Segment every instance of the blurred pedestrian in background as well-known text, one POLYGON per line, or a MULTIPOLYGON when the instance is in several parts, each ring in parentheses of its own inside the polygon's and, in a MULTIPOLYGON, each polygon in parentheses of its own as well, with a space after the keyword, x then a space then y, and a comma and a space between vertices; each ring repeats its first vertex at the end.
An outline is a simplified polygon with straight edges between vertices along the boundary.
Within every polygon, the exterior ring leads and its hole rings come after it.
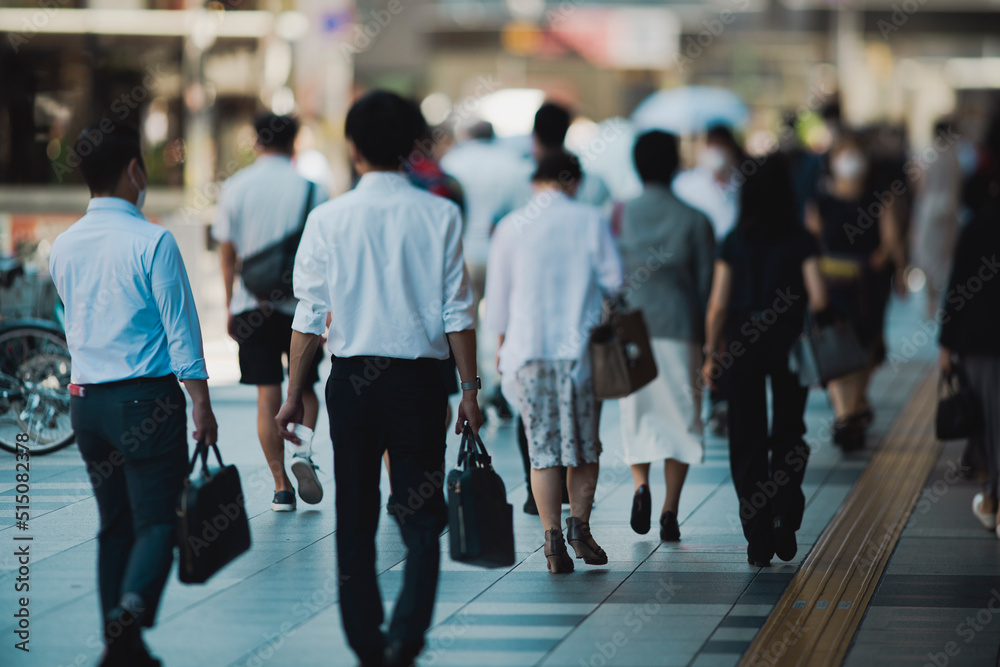
MULTIPOLYGON (((911 251, 912 265, 922 270, 926 278, 927 301, 926 305, 928 316, 933 318, 941 307, 948 281, 958 233, 963 175, 958 155, 958 146, 945 144, 947 148, 935 151, 936 159, 927 163, 917 184, 917 198, 911 241, 911 251)), ((935 127, 934 134, 936 140, 947 142, 954 133, 950 121, 941 121, 935 127)))
POLYGON ((645 188, 640 196, 624 204, 619 246, 627 278, 627 305, 643 310, 659 374, 653 382, 619 401, 625 459, 631 466, 635 488, 630 523, 634 531, 642 535, 650 530, 652 501, 649 485, 650 466, 654 462, 664 461, 666 492, 659 518, 661 540, 680 540, 678 517, 679 500, 689 466, 704 461, 700 371, 704 338, 705 311, 711 289, 715 240, 710 220, 702 213, 681 202, 669 188, 680 162, 676 136, 655 130, 640 136, 634 146, 634 163, 645 188))
POLYGON ((704 378, 711 385, 721 373, 720 365, 730 364, 729 447, 731 471, 738 498, 740 518, 747 543, 748 563, 766 567, 774 554, 788 562, 797 554, 796 533, 801 524, 805 501, 801 486, 810 450, 802 438, 806 431, 804 413, 808 391, 789 370, 789 351, 802 331, 807 305, 816 314, 827 309, 827 292, 819 267, 819 248, 815 238, 804 231, 796 215, 792 179, 786 159, 779 154, 770 155, 747 180, 741 192, 739 223, 720 245, 707 315, 704 378), (768 426, 767 377, 770 381, 773 414, 768 426))
MULTIPOLYGON (((739 216, 739 209, 741 176, 739 169, 747 158, 729 126, 716 125, 709 128, 705 137, 705 144, 698 156, 697 166, 677 174, 672 188, 680 200, 708 216, 711 222, 717 239, 721 242, 734 226, 739 216)), ((711 433, 717 436, 725 436, 728 428, 727 405, 727 388, 725 377, 720 377, 709 390, 709 407, 708 426, 711 433)))
POLYGON ((995 530, 1000 538, 1000 507, 997 502, 1000 491, 1000 256, 1000 129, 1000 123, 994 123, 987 139, 991 168, 984 176, 983 199, 971 222, 962 229, 957 243, 953 267, 946 294, 940 339, 940 369, 949 374, 955 366, 960 366, 979 405, 982 416, 982 429, 969 440, 972 461, 982 462, 985 469, 983 489, 973 500, 973 513, 988 529, 995 530))
POLYGON ((441 167, 459 181, 465 194, 466 211, 463 238, 463 249, 474 297, 474 310, 477 316, 480 301, 484 293, 490 239, 494 227, 505 212, 507 191, 519 172, 516 153, 496 142, 492 125, 482 120, 469 128, 469 138, 453 147, 441 160, 441 167))
POLYGON ((409 667, 422 649, 433 614, 440 568, 439 538, 448 518, 443 489, 446 430, 442 421, 448 398, 441 379, 441 362, 453 351, 463 383, 456 432, 466 423, 477 433, 482 422, 477 400, 476 340, 471 309, 472 299, 461 251, 462 218, 456 204, 412 186, 400 171, 400 156, 408 156, 427 126, 416 105, 390 92, 374 91, 354 103, 346 117, 345 132, 352 161, 361 179, 353 190, 316 209, 309 218, 295 262, 294 283, 298 302, 293 327, 288 398, 275 419, 282 438, 297 442, 288 425, 301 422, 305 409, 302 399, 314 356, 320 347, 328 313, 332 313, 328 346, 334 358, 326 396, 333 447, 336 488, 336 540, 341 616, 348 643, 365 666, 409 667), (382 454, 390 451, 392 488, 409 499, 394 512, 406 549, 402 588, 395 603, 387 635, 380 629, 385 616, 376 576, 376 535, 381 504, 379 486, 382 454))
MULTIPOLYGON (((295 493, 285 467, 285 445, 276 428, 274 418, 283 402, 282 389, 290 346, 292 320, 297 302, 291 298, 278 302, 261 302, 246 289, 238 270, 242 260, 258 253, 292 234, 301 227, 309 211, 327 199, 326 189, 298 174, 291 161, 299 125, 293 117, 264 114, 255 121, 257 160, 223 183, 211 233, 219 243, 227 308, 227 332, 239 345, 240 383, 257 386, 257 428, 259 440, 274 481, 273 512, 290 512, 296 509, 295 493)), ((299 493, 304 501, 313 504, 320 502, 324 494, 307 447, 293 457, 291 467, 299 483, 299 493)), ((318 352, 314 358, 303 399, 306 406, 302 424, 312 430, 317 422, 319 402, 313 386, 319 379, 318 367, 323 355, 318 352)))
POLYGON ((781 130, 779 138, 779 150, 788 159, 795 189, 798 219, 804 220, 806 205, 815 198, 816 192, 819 182, 823 164, 822 156, 810 150, 801 140, 798 129, 799 117, 796 112, 787 112, 782 119, 781 130))
POLYGON ((561 465, 567 468, 571 515, 566 521, 566 538, 579 557, 589 564, 606 564, 607 556, 591 535, 589 523, 599 470, 599 404, 594 400, 587 342, 590 329, 600 322, 603 296, 615 293, 622 285, 622 265, 608 229, 595 208, 571 200, 582 176, 578 158, 560 150, 543 156, 533 177, 536 193, 528 206, 505 217, 498 225, 491 246, 486 287, 486 327, 500 334, 498 366, 507 396, 518 404, 526 429, 531 465, 531 487, 545 534, 545 553, 550 573, 572 572, 573 562, 568 555, 561 526, 561 465))
POLYGON ((162 663, 151 656, 142 639, 142 629, 153 625, 173 559, 177 503, 188 472, 186 401, 177 379, 182 381, 193 402, 194 437, 210 445, 217 441, 217 425, 210 402, 200 323, 184 263, 173 235, 141 214, 148 178, 137 129, 105 119, 82 133, 76 154, 83 156, 79 165, 92 197, 86 215, 53 242, 49 268, 66 312, 66 335, 72 363, 71 418, 80 452, 86 464, 99 509, 98 578, 105 650, 100 667, 157 667, 162 663), (146 423, 157 425, 151 433, 146 423))
POLYGON ((848 452, 864 446, 866 430, 873 420, 873 413, 866 393, 872 372, 885 359, 884 324, 894 274, 898 288, 905 288, 903 246, 893 204, 901 189, 883 183, 884 191, 870 168, 870 162, 860 143, 853 135, 842 134, 832 148, 829 157, 831 176, 822 183, 815 199, 806 208, 806 226, 820 241, 823 252, 821 266, 835 310, 848 319, 869 355, 869 368, 829 383, 829 391, 836 417, 832 435, 834 442, 848 452))

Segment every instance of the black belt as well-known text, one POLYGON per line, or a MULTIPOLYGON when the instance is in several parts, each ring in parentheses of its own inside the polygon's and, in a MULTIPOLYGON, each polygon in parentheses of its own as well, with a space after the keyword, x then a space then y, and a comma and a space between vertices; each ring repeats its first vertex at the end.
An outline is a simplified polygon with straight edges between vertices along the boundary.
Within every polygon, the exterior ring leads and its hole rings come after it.
POLYGON ((81 386, 95 388, 113 388, 148 385, 177 383, 177 377, 173 374, 168 375, 152 377, 141 377, 103 383, 86 384, 81 386))
POLYGON ((390 364, 395 367, 430 368, 437 368, 444 360, 429 358, 406 359, 402 358, 375 356, 366 356, 338 357, 334 355, 331 359, 332 364, 346 364, 352 366, 363 366, 374 364, 383 368, 390 364))

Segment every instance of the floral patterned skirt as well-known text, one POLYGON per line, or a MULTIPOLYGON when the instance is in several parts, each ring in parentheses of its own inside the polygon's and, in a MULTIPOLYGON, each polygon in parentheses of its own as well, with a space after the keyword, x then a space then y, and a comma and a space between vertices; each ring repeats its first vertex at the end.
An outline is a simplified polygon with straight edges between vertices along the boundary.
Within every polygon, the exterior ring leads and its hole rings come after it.
POLYGON ((573 467, 581 464, 598 462, 601 449, 597 431, 598 413, 590 379, 579 382, 573 377, 577 362, 572 360, 530 361, 517 371, 515 378, 517 400, 527 433, 529 454, 532 469, 542 469, 558 466, 573 467))

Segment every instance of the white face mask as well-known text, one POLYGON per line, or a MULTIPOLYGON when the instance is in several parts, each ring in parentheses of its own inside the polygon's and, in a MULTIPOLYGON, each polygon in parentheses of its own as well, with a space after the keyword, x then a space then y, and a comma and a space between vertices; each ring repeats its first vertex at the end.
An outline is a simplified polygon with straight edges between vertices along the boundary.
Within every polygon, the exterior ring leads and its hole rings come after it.
POLYGON ((147 190, 146 183, 144 183, 141 187, 138 182, 129 173, 129 179, 138 192, 135 204, 137 208, 142 209, 144 204, 147 190))
POLYGON ((842 153, 835 158, 831 165, 832 170, 835 177, 853 180, 862 176, 865 172, 866 167, 864 157, 855 151, 842 153))
POLYGON ((724 170, 729 164, 729 158, 725 151, 719 148, 712 146, 707 146, 701 153, 699 159, 700 166, 714 173, 718 173, 724 170))

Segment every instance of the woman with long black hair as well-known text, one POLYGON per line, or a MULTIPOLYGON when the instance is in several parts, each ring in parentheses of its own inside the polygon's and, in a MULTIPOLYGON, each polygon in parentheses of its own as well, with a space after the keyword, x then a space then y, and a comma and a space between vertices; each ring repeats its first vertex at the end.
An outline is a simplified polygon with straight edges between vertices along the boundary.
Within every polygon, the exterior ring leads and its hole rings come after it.
POLYGON ((801 485, 810 450, 802 438, 806 430, 803 418, 808 391, 788 369, 789 350, 803 328, 807 305, 817 314, 827 308, 827 293, 819 268, 819 247, 814 237, 804 230, 798 219, 791 173, 786 158, 773 153, 748 178, 741 192, 741 211, 736 227, 723 241, 718 251, 706 323, 704 379, 711 386, 725 367, 730 391, 729 428, 730 466, 739 502, 739 514, 748 546, 748 563, 760 567, 769 565, 774 553, 787 562, 798 552, 795 534, 801 523, 805 503, 801 485), (774 414, 769 427, 766 386, 770 377, 774 414))

